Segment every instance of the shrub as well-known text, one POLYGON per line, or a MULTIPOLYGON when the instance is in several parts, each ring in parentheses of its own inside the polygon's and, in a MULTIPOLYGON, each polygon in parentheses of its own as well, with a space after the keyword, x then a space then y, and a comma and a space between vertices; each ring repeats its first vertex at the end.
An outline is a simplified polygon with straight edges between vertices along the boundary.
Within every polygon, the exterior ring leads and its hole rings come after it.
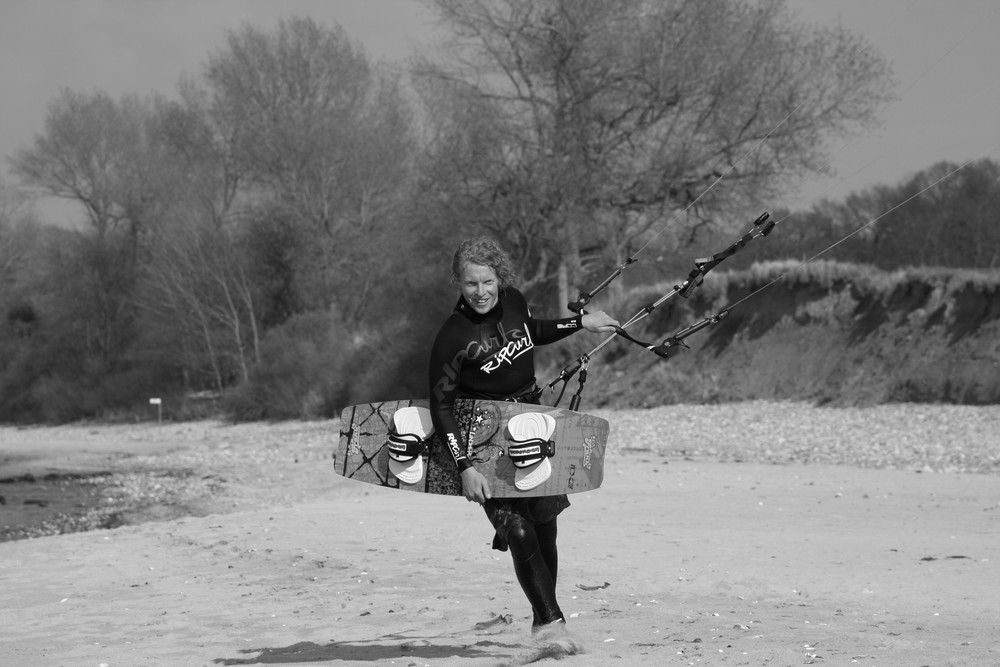
POLYGON ((225 410, 231 418, 239 421, 324 418, 333 416, 345 390, 344 364, 350 345, 340 318, 334 311, 298 314, 266 334, 261 345, 260 361, 254 369, 248 382, 227 393, 224 400, 225 410))

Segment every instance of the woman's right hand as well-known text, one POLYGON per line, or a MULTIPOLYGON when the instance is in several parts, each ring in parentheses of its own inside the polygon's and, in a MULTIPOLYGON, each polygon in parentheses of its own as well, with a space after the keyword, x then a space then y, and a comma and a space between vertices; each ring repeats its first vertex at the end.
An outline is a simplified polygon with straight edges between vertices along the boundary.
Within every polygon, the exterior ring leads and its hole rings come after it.
POLYGON ((581 326, 588 331, 596 333, 603 333, 614 332, 619 325, 618 321, 602 311, 593 313, 587 313, 581 316, 581 326))
POLYGON ((473 466, 462 471, 461 476, 464 495, 468 501, 483 504, 486 500, 491 498, 489 485, 485 477, 473 466))

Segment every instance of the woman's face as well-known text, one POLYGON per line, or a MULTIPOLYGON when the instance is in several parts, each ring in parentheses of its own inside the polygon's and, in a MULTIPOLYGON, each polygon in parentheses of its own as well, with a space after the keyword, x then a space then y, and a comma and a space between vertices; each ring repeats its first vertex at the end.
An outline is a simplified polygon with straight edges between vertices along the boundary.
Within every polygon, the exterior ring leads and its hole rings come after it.
POLYGON ((462 294, 468 304, 479 314, 486 314, 497 304, 499 291, 499 281, 494 271, 490 267, 476 264, 466 264, 461 274, 459 283, 462 294))

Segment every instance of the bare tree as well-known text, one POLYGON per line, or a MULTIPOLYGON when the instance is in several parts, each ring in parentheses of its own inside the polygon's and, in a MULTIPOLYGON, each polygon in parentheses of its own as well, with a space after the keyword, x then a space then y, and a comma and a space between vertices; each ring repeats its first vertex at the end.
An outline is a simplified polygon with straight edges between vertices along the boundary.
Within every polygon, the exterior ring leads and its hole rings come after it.
POLYGON ((829 140, 873 121, 876 109, 887 99, 887 63, 859 37, 839 29, 827 30, 800 24, 779 0, 432 0, 452 38, 439 58, 424 57, 418 68, 437 126, 433 133, 440 156, 437 175, 450 174, 440 187, 460 189, 462 196, 454 198, 486 228, 509 238, 535 260, 529 285, 562 271, 565 286, 583 281, 585 256, 603 250, 603 261, 621 261, 660 232, 669 216, 687 209, 691 225, 751 200, 757 202, 805 173, 822 169, 829 140))
POLYGON ((207 364, 210 369, 214 388, 220 391, 234 382, 245 382, 260 359, 260 317, 255 288, 246 266, 246 256, 232 230, 191 222, 175 225, 170 235, 161 237, 156 254, 144 268, 144 292, 142 302, 146 311, 154 315, 159 329, 172 332, 173 342, 185 353, 184 366, 188 372, 195 371, 207 364))
POLYGON ((77 297, 67 302, 80 312, 76 322, 86 349, 106 369, 119 367, 136 335, 134 292, 147 243, 175 206, 184 201, 184 192, 178 192, 180 171, 170 156, 162 139, 156 111, 162 100, 127 95, 116 101, 103 92, 83 93, 63 90, 50 105, 44 128, 29 147, 17 152, 10 164, 26 185, 49 194, 78 202, 87 215, 93 233, 76 235, 68 259, 78 273, 63 290, 77 297))
POLYGON ((14 268, 23 260, 36 226, 27 209, 26 195, 6 186, 0 181, 0 296, 14 284, 14 268))
POLYGON ((256 194, 280 205, 305 228, 312 242, 301 246, 308 253, 299 262, 314 286, 306 304, 323 309, 336 299, 347 313, 358 317, 363 311, 373 246, 389 235, 401 215, 400 201, 409 186, 413 144, 411 125, 399 81, 386 70, 373 66, 359 47, 350 41, 339 27, 325 28, 308 19, 283 20, 274 32, 264 32, 249 26, 229 35, 226 47, 210 59, 204 75, 205 91, 201 98, 212 128, 226 128, 225 142, 234 149, 233 162, 256 189, 256 194))
POLYGON ((50 105, 43 133, 35 137, 31 146, 18 151, 11 161, 13 170, 28 186, 40 189, 50 195, 75 201, 81 204, 95 232, 101 238, 116 231, 128 234, 136 241, 150 225, 163 216, 176 195, 177 170, 167 157, 154 112, 155 107, 162 102, 154 98, 142 100, 132 95, 125 95, 117 102, 103 92, 85 93, 63 90, 50 105))
POLYGON ((193 206, 194 215, 204 217, 217 228, 226 224, 248 177, 249 166, 241 159, 238 142, 241 134, 240 119, 222 109, 215 108, 207 92, 192 78, 185 78, 179 83, 180 101, 164 103, 158 110, 160 130, 170 152, 181 167, 187 193, 193 206))
MULTIPOLYGON (((28 199, 23 193, 8 187, 0 180, 0 313, 5 319, 0 321, 0 327, 7 323, 16 338, 29 338, 38 323, 36 307, 31 292, 38 270, 32 257, 41 244, 41 231, 31 211, 28 199)), ((7 331, 0 328, 0 349, 9 356, 10 350, 3 350, 3 340, 7 331)), ((0 369, 11 360, 0 361, 0 369)))

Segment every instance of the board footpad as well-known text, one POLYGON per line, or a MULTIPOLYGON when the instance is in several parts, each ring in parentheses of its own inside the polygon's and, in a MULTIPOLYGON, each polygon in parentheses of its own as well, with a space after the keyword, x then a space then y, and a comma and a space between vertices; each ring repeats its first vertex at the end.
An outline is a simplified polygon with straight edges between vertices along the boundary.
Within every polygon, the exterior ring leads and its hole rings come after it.
POLYGON ((552 440, 556 427, 555 419, 547 413, 527 412, 514 416, 509 420, 507 430, 512 444, 508 445, 507 452, 515 468, 515 487, 523 491, 533 489, 548 480, 552 470, 549 458, 555 455, 555 446, 552 440))

